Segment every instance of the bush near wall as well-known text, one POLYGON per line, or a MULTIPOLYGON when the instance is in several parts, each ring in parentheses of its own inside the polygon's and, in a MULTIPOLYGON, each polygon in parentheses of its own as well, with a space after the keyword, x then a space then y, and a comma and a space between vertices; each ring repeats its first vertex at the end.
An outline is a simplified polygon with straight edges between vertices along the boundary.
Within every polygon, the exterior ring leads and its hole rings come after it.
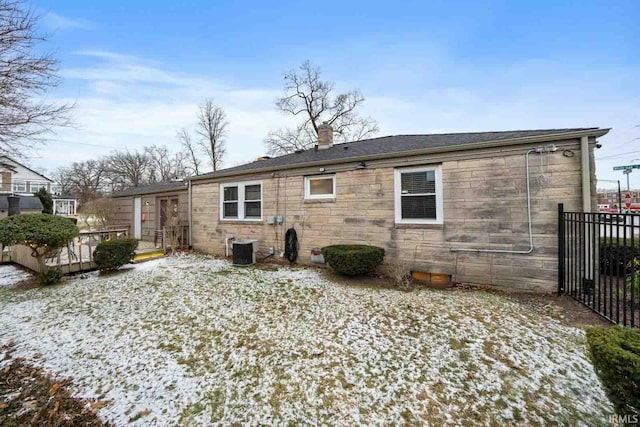
POLYGON ((382 263, 385 253, 384 249, 379 247, 366 245, 335 245, 322 248, 321 250, 326 263, 341 274, 353 276, 366 274, 374 270, 382 263))
POLYGON ((608 275, 623 276, 628 272, 629 263, 633 260, 640 257, 640 239, 634 239, 633 244, 628 237, 625 242, 623 238, 617 239, 608 238, 601 240, 599 247, 599 253, 601 272, 608 275))
POLYGON ((607 392, 619 415, 629 415, 640 414, 640 330, 617 326, 609 328, 589 328, 586 333, 591 356, 594 366, 607 392))
POLYGON ((48 286, 57 284, 61 282, 64 274, 61 268, 57 267, 50 267, 38 275, 38 281, 41 286, 48 286))
POLYGON ((104 271, 109 270, 115 270, 128 263, 134 258, 136 249, 138 245, 138 239, 124 238, 123 239, 119 239, 104 241, 97 245, 93 255, 94 261, 100 270, 104 271))

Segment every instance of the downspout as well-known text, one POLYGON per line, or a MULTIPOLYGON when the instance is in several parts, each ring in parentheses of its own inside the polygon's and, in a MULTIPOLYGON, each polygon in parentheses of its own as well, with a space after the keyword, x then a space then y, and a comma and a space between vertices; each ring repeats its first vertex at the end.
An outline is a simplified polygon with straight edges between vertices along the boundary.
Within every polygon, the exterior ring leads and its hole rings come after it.
POLYGON ((541 153, 545 151, 555 151, 556 149, 555 144, 547 147, 539 147, 528 150, 525 155, 526 173, 527 206, 528 224, 528 235, 529 249, 522 251, 490 249, 462 248, 450 248, 450 252, 498 253, 513 254, 530 254, 534 251, 534 246, 532 230, 531 194, 530 189, 530 179, 529 154, 533 152, 541 153))
POLYGON ((192 248, 192 181, 188 179, 188 242, 189 248, 192 248))
POLYGON ((581 139, 581 161, 582 183, 583 212, 591 212, 592 208, 591 201, 591 182, 590 159, 589 145, 587 136, 583 136, 581 139))

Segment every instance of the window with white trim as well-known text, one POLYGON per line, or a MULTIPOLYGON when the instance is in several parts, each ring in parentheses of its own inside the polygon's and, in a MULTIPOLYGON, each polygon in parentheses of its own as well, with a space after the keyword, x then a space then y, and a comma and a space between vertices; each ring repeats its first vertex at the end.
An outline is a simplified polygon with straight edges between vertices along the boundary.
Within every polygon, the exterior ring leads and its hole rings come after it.
POLYGON ((248 181, 242 182, 220 184, 220 220, 240 220, 257 221, 262 220, 262 181, 248 181))
POLYGON ((43 188, 46 190, 47 186, 47 183, 45 182, 39 182, 35 181, 37 182, 30 182, 30 192, 34 193, 39 191, 42 187, 43 188))
POLYGON ((441 166, 436 166, 396 169, 394 178, 395 200, 395 222, 413 224, 443 224, 443 200, 442 189, 441 166))
POLYGON ((25 193, 26 191, 26 183, 23 181, 14 181, 13 186, 13 192, 18 193, 25 193))
POLYGON ((336 184, 335 175, 320 175, 318 176, 306 176, 304 180, 305 192, 305 199, 331 199, 336 197, 336 184))

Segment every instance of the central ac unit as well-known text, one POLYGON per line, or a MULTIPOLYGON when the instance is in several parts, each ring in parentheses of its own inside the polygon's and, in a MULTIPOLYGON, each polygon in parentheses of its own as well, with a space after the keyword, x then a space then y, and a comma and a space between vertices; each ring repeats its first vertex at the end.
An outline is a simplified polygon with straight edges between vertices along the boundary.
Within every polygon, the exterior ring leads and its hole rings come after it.
POLYGON ((248 266, 256 263, 256 255, 258 248, 258 240, 238 240, 233 242, 233 265, 238 266, 248 266))

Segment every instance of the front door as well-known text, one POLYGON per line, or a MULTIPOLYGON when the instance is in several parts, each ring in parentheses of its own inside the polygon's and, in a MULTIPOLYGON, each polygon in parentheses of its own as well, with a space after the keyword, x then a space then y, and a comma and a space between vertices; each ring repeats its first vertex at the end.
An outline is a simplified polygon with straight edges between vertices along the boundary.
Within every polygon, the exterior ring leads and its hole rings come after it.
POLYGON ((142 208, 141 197, 135 197, 134 200, 134 237, 137 239, 141 239, 142 223, 142 208))

